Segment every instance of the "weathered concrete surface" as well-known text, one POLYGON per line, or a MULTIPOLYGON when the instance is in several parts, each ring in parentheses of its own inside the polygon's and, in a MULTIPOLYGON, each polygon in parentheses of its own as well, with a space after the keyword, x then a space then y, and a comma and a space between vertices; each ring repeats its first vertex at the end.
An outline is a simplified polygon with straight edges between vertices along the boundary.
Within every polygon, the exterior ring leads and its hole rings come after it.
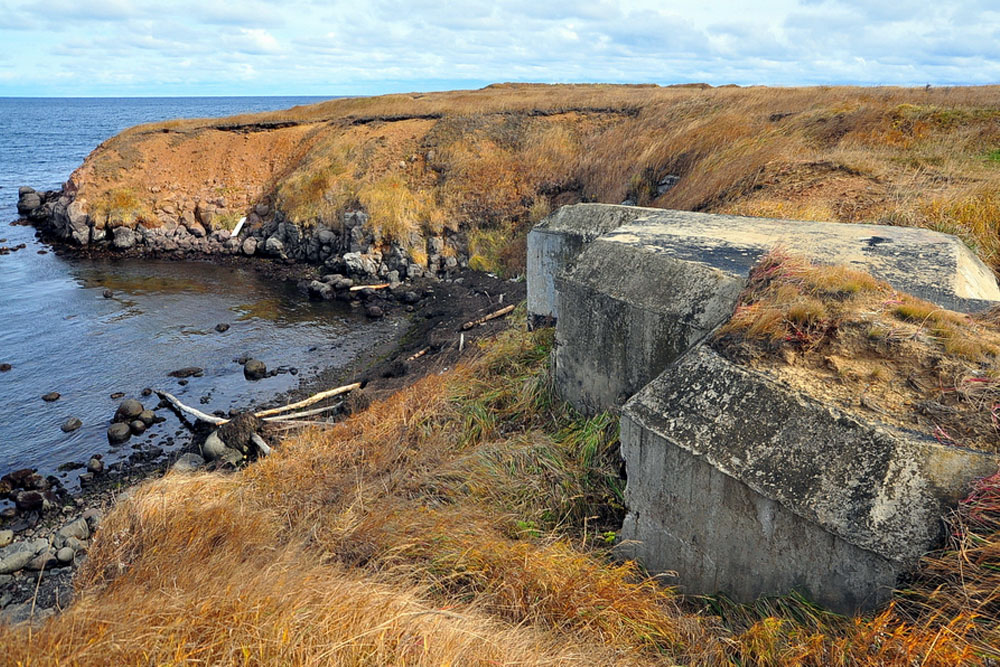
POLYGON ((564 207, 533 230, 529 239, 528 297, 530 314, 538 323, 557 318, 556 387, 563 398, 587 414, 616 408, 730 316, 747 275, 759 258, 777 245, 823 262, 843 264, 865 270, 899 288, 952 309, 978 310, 1000 301, 1000 292, 992 273, 955 237, 919 229, 745 218, 632 207, 591 204, 564 207))
POLYGON ((923 229, 902 227, 779 220, 653 209, 639 209, 646 212, 632 222, 610 231, 602 237, 608 241, 636 245, 680 259, 704 263, 724 271, 745 276, 761 256, 778 245, 792 254, 801 254, 821 263, 846 266, 867 272, 901 290, 952 310, 967 311, 980 310, 1000 299, 1000 289, 992 272, 957 237, 923 229))
POLYGON ((943 532, 942 519, 966 492, 972 479, 996 473, 999 457, 941 445, 921 435, 866 421, 823 404, 762 374, 733 364, 701 345, 649 384, 624 406, 621 423, 622 451, 627 467, 626 503, 630 511, 623 527, 626 552, 655 572, 675 571, 678 584, 688 593, 724 592, 742 601, 799 590, 820 603, 844 612, 873 607, 886 599, 900 574, 912 568, 921 555, 938 544, 943 532))
POLYGON ((618 407, 660 373, 668 365, 729 318, 745 281, 739 276, 724 272, 701 263, 679 260, 663 253, 651 253, 641 246, 607 241, 602 237, 592 242, 569 271, 554 278, 559 314, 554 361, 556 386, 561 396, 580 411, 590 414, 618 407))
POLYGON ((642 216, 646 210, 632 207, 595 204, 580 204, 562 207, 535 226, 529 234, 527 245, 527 308, 531 326, 553 323, 557 317, 557 310, 554 280, 557 275, 571 266, 587 244, 603 234, 642 216))

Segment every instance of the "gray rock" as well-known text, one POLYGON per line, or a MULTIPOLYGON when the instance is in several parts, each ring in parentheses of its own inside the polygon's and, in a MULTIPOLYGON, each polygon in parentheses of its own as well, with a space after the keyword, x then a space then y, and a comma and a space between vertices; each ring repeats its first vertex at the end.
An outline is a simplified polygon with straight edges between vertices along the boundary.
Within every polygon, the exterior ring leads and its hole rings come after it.
POLYGON ((60 549, 56 552, 56 557, 61 564, 68 564, 72 563, 75 557, 75 551, 71 548, 67 546, 60 549))
POLYGON ((367 307, 366 312, 367 316, 372 319, 379 319, 384 316, 384 312, 382 308, 378 306, 372 306, 367 307))
POLYGON ((78 429, 82 426, 82 422, 80 419, 73 417, 69 417, 61 426, 61 430, 66 433, 72 432, 78 429))
POLYGON ((189 452, 182 455, 172 466, 172 470, 183 473, 196 471, 205 465, 205 459, 192 452, 189 452))
POLYGON ((14 501, 16 506, 19 511, 33 511, 44 510, 48 504, 42 492, 34 490, 28 491, 20 491, 15 494, 14 501))
POLYGON ((6 547, 12 543, 14 534, 12 530, 7 529, 5 530, 0 530, 0 548, 6 547))
MULTIPOLYGON (((86 521, 92 534, 97 529, 101 522, 103 514, 96 508, 92 508, 85 511, 81 517, 86 521)), ((118 498, 122 498, 121 494, 118 498)))
POLYGON ((54 551, 47 550, 42 553, 34 557, 25 567, 25 569, 36 571, 48 570, 58 566, 60 563, 54 551))
POLYGON ((147 424, 140 419, 135 419, 129 423, 129 427, 131 431, 134 435, 140 435, 144 433, 147 429, 147 424))
POLYGON ((88 472, 94 475, 99 475, 104 472, 104 464, 101 458, 95 457, 90 458, 88 462, 86 467, 88 472))
POLYGON ((214 328, 216 332, 223 333, 230 329, 230 325, 226 323, 218 323, 214 328))
POLYGON ((271 255, 280 256, 284 254, 285 249, 284 244, 278 236, 274 235, 267 239, 264 245, 265 252, 271 255))
POLYGON ((117 422, 109 427, 107 431, 107 438, 112 445, 124 443, 131 437, 131 429, 127 423, 117 422))
POLYGON ((329 300, 333 298, 334 294, 333 288, 329 284, 316 280, 312 280, 308 286, 308 291, 310 298, 320 300, 329 300))
POLYGON ((131 248, 136 244, 136 235, 133 229, 123 226, 114 228, 113 233, 113 245, 116 249, 123 250, 131 248))
POLYGON ((151 410, 143 410, 138 417, 139 420, 143 422, 147 426, 152 426, 156 421, 156 417, 155 413, 151 410))
POLYGON ((270 211, 270 208, 266 202, 260 202, 255 205, 254 209, 254 213, 261 218, 266 217, 270 211))
POLYGON ((58 392, 50 392, 45 394, 41 397, 43 401, 48 402, 53 402, 58 400, 62 395, 58 392))
POLYGON ((91 487, 94 483, 95 479, 95 475, 89 472, 80 474, 79 481, 81 488, 87 488, 91 487))
POLYGON ((17 207, 18 214, 27 215, 42 205, 42 200, 37 192, 31 191, 20 195, 17 207))
POLYGON ((137 400, 133 399, 125 399, 119 406, 114 417, 114 421, 119 422, 128 422, 138 418, 144 409, 143 405, 137 400))
POLYGON ((243 242, 241 246, 241 250, 244 255, 249 256, 254 255, 257 249, 258 244, 258 240, 254 237, 251 236, 246 238, 243 242))
POLYGON ((206 238, 206 230, 204 226, 198 222, 194 221, 186 222, 184 225, 190 234, 196 238, 206 238))
POLYGON ((79 540, 87 540, 90 536, 90 529, 86 520, 82 516, 66 524, 59 529, 56 534, 66 539, 73 537, 79 540))
POLYGON ((78 553, 85 552, 88 548, 87 542, 71 536, 64 539, 64 546, 69 548, 78 553))
POLYGON ((251 359, 246 362, 243 369, 245 377, 249 380, 259 380, 267 376, 267 368, 265 363, 256 359, 251 359))
POLYGON ((0 575, 10 574, 24 568, 44 549, 48 548, 48 541, 43 538, 34 540, 14 543, 0 550, 0 575))
POLYGON ((238 464, 243 458, 240 452, 227 446, 219 437, 217 432, 212 432, 207 438, 201 449, 206 460, 213 461, 222 461, 230 463, 234 465, 238 464))

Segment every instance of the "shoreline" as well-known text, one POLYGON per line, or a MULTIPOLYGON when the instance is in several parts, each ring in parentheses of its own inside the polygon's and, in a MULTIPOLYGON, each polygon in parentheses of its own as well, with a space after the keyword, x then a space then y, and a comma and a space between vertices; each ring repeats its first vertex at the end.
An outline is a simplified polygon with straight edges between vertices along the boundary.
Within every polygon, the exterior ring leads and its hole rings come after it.
MULTIPOLYGON (((263 409, 298 400, 315 392, 355 380, 364 386, 329 420, 337 420, 399 390, 423 376, 454 365, 460 358, 474 354, 476 338, 492 334, 506 326, 501 318, 463 332, 460 327, 505 304, 516 304, 524 300, 524 283, 500 279, 466 269, 447 279, 421 277, 387 290, 340 290, 334 298, 347 301, 355 308, 378 308, 377 318, 397 322, 398 329, 345 364, 325 365, 315 374, 301 380, 298 387, 241 409, 263 409), (422 350, 420 357, 409 359, 422 350)), ((53 547, 61 541, 58 532, 85 514, 99 522, 100 516, 135 485, 164 476, 178 460, 193 454, 199 456, 209 429, 198 427, 177 438, 186 442, 149 460, 139 460, 128 465, 112 464, 83 488, 66 494, 58 506, 46 511, 21 513, 14 519, 0 519, 0 531, 13 531, 11 545, 0 544, 0 564, 7 554, 45 538, 53 547)), ((61 610, 72 600, 72 582, 75 571, 85 557, 87 540, 69 564, 38 562, 44 553, 35 555, 31 563, 15 571, 0 574, 0 621, 41 620, 61 610)), ((199 253, 181 256, 171 253, 125 253, 71 246, 37 231, 37 235, 55 254, 94 258, 163 259, 181 261, 203 261, 251 268, 271 279, 297 283, 303 299, 323 298, 308 286, 319 277, 322 267, 286 260, 199 253)), ((228 466, 208 464, 198 468, 223 472, 228 466)), ((279 433, 267 436, 273 447, 285 436, 279 433)))

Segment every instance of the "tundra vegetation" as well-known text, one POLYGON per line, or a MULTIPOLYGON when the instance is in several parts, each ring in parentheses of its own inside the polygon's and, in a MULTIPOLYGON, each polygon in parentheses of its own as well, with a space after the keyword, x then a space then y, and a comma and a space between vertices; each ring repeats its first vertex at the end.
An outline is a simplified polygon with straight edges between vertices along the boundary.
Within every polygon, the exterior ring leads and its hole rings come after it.
MULTIPOLYGON (((233 475, 176 473, 143 485, 118 503, 107 517, 79 576, 77 601, 40 627, 0 628, 0 637, 10 664, 407 664, 680 664, 989 664, 1000 656, 1000 475, 981 481, 950 519, 949 543, 925 558, 918 573, 881 612, 858 618, 838 617, 794 596, 739 606, 722 598, 685 598, 612 556, 622 497, 615 420, 606 414, 585 420, 552 397, 547 366, 552 330, 525 331, 523 311, 512 329, 483 345, 476 358, 444 373, 434 374, 328 430, 312 429, 290 438, 268 458, 233 475)), ((843 317, 845 298, 884 288, 870 278, 846 273, 818 282, 801 263, 792 283, 817 304, 802 311, 826 309, 824 318, 843 317)), ((785 315, 739 340, 752 347, 790 340, 807 347, 831 333, 814 316, 789 306, 785 315), (809 322, 809 339, 796 335, 809 322)), ((766 303, 768 267, 790 263, 773 259, 759 270, 745 303, 766 303)), ((732 346, 750 320, 744 311, 726 334, 732 346)))
POLYGON ((375 238, 421 249, 422 235, 463 234, 473 266, 516 274, 523 268, 524 236, 532 224, 558 206, 584 200, 781 218, 919 226, 959 235, 993 269, 1000 267, 1000 87, 898 88, 817 87, 784 89, 693 86, 548 85, 500 84, 479 90, 342 99, 281 111, 219 119, 174 121, 131 128, 101 145, 71 179, 98 224, 149 223, 162 211, 193 210, 198 200, 222 201, 230 215, 247 215, 257 203, 266 202, 300 225, 337 224, 342 210, 365 208, 375 238))

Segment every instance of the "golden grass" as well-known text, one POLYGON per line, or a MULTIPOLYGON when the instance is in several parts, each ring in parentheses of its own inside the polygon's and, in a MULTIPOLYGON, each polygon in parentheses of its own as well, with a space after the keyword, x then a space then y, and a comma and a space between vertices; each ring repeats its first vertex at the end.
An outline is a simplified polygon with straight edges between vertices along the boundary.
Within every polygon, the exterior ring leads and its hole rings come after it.
POLYGON ((189 197, 220 179, 237 182, 236 208, 272 193, 291 218, 305 224, 334 221, 341 210, 363 204, 377 209, 371 220, 389 238, 416 230, 439 233, 443 227, 504 231, 509 249, 480 255, 484 266, 515 273, 524 233, 549 209, 580 201, 619 203, 630 196, 643 205, 750 215, 921 226, 959 234, 993 268, 1000 266, 1000 163, 990 157, 1000 151, 1000 89, 994 86, 932 89, 829 87, 773 89, 747 88, 504 84, 479 90, 335 100, 285 111, 213 120, 189 120, 136 127, 103 144, 74 177, 92 201, 111 188, 128 186, 143 194, 150 185, 180 183, 189 197), (235 130, 249 132, 250 141, 219 151, 209 150, 235 130), (680 177, 675 187, 660 195, 656 185, 667 175, 680 177), (259 164, 263 154, 269 158, 269 169, 248 171, 245 164, 259 164), (162 167, 168 154, 182 166, 172 170, 162 167), (192 161, 205 173, 189 174, 192 161))
POLYGON ((427 378, 330 430, 310 430, 285 442, 271 457, 229 477, 216 474, 173 475, 142 485, 108 514, 78 581, 78 599, 67 611, 37 627, 0 628, 8 664, 473 665, 516 664, 657 665, 689 664, 910 665, 984 664, 996 658, 1000 541, 1000 480, 984 480, 953 521, 954 537, 946 549, 930 556, 917 581, 882 613, 854 619, 829 614, 794 596, 743 607, 721 600, 685 600, 642 575, 635 565, 609 559, 608 538, 620 521, 621 481, 618 477, 616 420, 606 415, 583 420, 551 398, 546 361, 552 340, 552 330, 527 333, 522 325, 486 345, 477 361, 427 378))
POLYGON ((834 396, 854 405, 864 396, 863 410, 880 403, 879 416, 907 428, 917 427, 944 442, 997 452, 995 406, 1000 396, 995 378, 1000 377, 1000 328, 993 313, 975 317, 951 311, 897 291, 868 275, 842 267, 820 266, 778 250, 766 255, 753 270, 731 320, 718 331, 718 346, 735 357, 773 367, 777 359, 791 360, 789 369, 777 364, 792 382, 828 399, 834 396), (833 372, 837 384, 830 385, 826 377, 833 372))

